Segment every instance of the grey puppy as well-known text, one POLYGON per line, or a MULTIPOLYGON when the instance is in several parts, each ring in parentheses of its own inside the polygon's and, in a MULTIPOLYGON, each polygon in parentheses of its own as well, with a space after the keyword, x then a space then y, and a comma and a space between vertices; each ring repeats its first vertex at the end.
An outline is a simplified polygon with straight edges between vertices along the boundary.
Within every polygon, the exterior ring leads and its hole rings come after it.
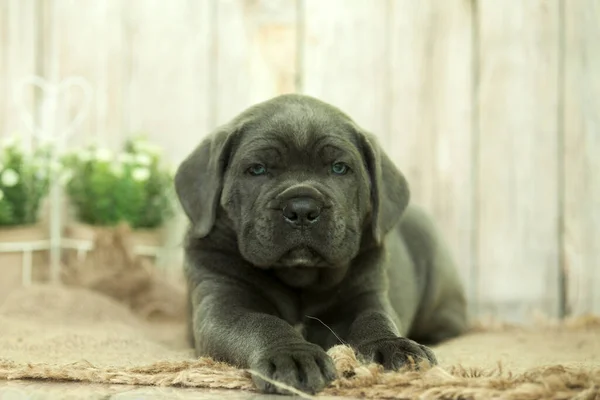
MULTIPOLYGON (((190 313, 190 335, 198 356, 209 356, 255 372, 308 393, 319 392, 336 377, 334 365, 325 350, 343 341, 353 347, 362 358, 380 363, 387 369, 399 369, 411 359, 437 362, 433 352, 423 344, 434 344, 462 333, 467 325, 465 296, 450 255, 429 217, 409 203, 409 189, 405 178, 370 135, 338 109, 314 98, 301 95, 284 95, 253 106, 208 136, 179 166, 175 179, 176 193, 190 221, 185 247, 190 313)), ((287 392, 255 375, 254 382, 263 392, 287 392)))

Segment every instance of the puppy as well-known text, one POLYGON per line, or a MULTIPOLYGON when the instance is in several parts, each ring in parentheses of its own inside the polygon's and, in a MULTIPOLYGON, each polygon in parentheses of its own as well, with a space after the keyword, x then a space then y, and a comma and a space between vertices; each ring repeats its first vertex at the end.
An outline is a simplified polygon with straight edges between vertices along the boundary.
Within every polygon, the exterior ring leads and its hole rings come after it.
MULTIPOLYGON (((283 95, 251 107, 207 137, 180 165, 175 176, 176 193, 190 223, 185 246, 185 271, 189 288, 190 335, 198 356, 206 356, 258 372, 264 376, 309 393, 319 392, 336 377, 334 365, 325 350, 336 344, 347 343, 365 360, 379 362, 387 369, 398 369, 413 360, 437 363, 434 353, 424 344, 434 344, 462 333, 467 325, 465 295, 450 255, 429 217, 409 203, 409 188, 404 177, 373 138, 338 108, 304 95, 283 95)), ((286 393, 255 375, 254 380, 260 391, 286 393)))

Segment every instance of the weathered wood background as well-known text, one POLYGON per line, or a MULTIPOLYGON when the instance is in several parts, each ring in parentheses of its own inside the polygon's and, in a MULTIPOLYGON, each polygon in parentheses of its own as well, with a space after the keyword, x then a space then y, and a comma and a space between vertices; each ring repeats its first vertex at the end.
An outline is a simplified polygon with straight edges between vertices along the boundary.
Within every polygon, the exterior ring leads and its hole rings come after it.
MULTIPOLYGON (((24 130, 12 97, 12 86, 21 78, 34 72, 55 80, 71 75, 82 75, 95 86, 93 109, 75 143, 98 137, 114 148, 130 133, 147 132, 177 164, 206 133, 247 106, 278 94, 297 91, 317 96, 346 110, 361 124, 376 133, 411 183, 414 201, 422 204, 436 216, 455 253, 474 311, 513 320, 526 319, 536 310, 552 316, 600 311, 600 0, 325 0, 46 0, 0 0, 0 135, 24 130)), ((72 96, 68 112, 77 113, 77 96, 72 96)), ((38 99, 33 90, 27 100, 34 110, 38 99)))

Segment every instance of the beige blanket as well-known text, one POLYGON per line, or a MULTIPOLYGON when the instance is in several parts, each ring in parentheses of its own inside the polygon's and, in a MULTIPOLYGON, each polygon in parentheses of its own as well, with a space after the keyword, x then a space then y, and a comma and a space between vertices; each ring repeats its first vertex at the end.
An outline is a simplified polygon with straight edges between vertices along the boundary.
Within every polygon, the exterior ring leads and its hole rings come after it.
MULTIPOLYGON (((184 323, 180 322, 149 323, 141 320, 116 301, 85 289, 39 286, 14 292, 0 308, 0 380, 39 379, 100 383, 237 389, 248 391, 254 390, 249 373, 208 359, 195 360, 184 339, 184 323)), ((441 366, 423 372, 384 373, 375 365, 360 365, 348 348, 338 347, 331 350, 341 377, 323 395, 330 395, 370 398, 410 398, 420 394, 425 398, 514 398, 518 399, 571 398, 577 395, 587 399, 600 398, 600 320, 592 317, 579 319, 560 326, 547 326, 543 329, 531 330, 504 327, 495 329, 479 330, 444 344, 436 349, 441 366)))

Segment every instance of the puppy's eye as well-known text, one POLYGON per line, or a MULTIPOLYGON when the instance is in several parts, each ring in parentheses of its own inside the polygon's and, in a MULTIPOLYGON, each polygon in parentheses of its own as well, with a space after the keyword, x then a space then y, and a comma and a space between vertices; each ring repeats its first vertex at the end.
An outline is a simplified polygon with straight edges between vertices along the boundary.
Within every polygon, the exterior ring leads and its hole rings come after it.
POLYGON ((253 176, 258 176, 266 174, 267 171, 265 166, 261 164, 253 164, 247 171, 248 173, 253 176))
POLYGON ((331 169, 334 174, 340 175, 344 175, 348 172, 349 168, 350 167, 346 164, 342 162, 336 162, 332 164, 331 169))

